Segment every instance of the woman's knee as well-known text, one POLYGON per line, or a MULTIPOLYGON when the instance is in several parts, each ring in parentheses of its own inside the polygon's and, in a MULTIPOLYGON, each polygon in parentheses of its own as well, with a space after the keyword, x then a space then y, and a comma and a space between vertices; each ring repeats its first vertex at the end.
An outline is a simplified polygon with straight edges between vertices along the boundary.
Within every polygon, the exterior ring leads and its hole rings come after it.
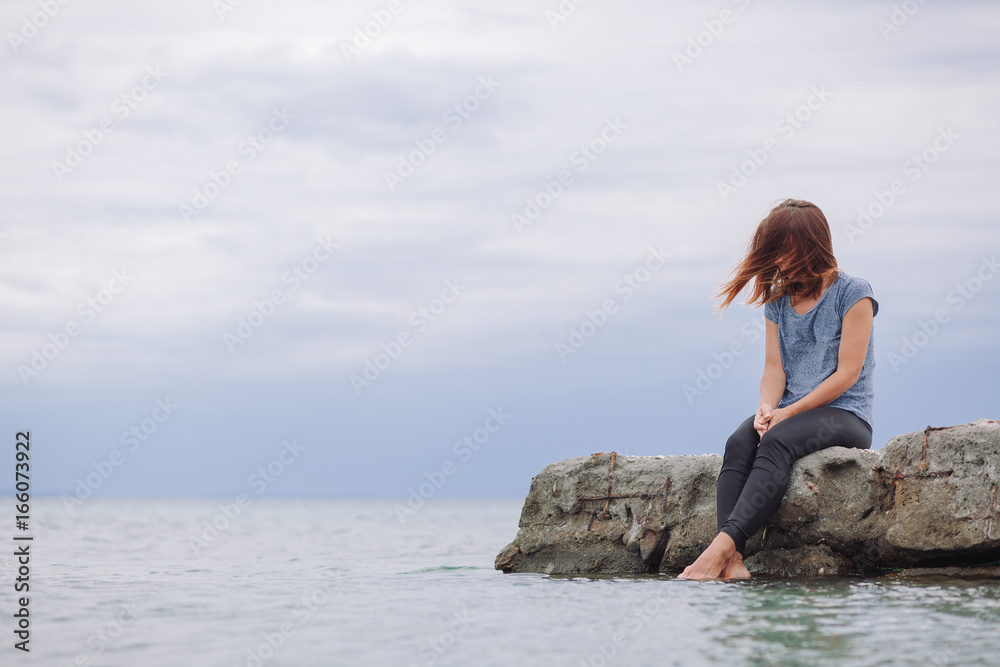
POLYGON ((773 433, 769 431, 762 436, 760 443, 761 453, 779 453, 784 457, 795 459, 818 450, 819 441, 814 438, 801 438, 792 433, 773 433))
POLYGON ((752 417, 749 421, 749 430, 747 427, 748 423, 745 421, 731 434, 727 440, 725 448, 724 461, 727 459, 738 458, 743 459, 754 454, 759 440, 756 432, 753 428, 752 417))
POLYGON ((755 467, 762 467, 769 471, 773 477, 779 480, 783 483, 787 482, 790 469, 795 460, 800 457, 794 443, 788 441, 788 439, 765 432, 761 439, 755 461, 755 467))
POLYGON ((861 418, 846 410, 839 408, 822 407, 810 411, 815 413, 808 427, 808 438, 804 439, 804 454, 812 453, 828 447, 835 446, 864 449, 868 449, 871 444, 871 432, 861 418))
POLYGON ((756 447, 756 444, 746 437, 735 433, 727 439, 725 450, 725 456, 738 456, 747 453, 752 447, 756 447))
POLYGON ((840 425, 824 416, 823 408, 803 412, 780 423, 766 432, 761 439, 761 449, 780 451, 791 461, 798 459, 838 443, 839 437, 840 425))
POLYGON ((760 439, 760 448, 761 452, 772 451, 776 449, 787 450, 790 444, 789 440, 780 433, 770 430, 764 433, 760 439))

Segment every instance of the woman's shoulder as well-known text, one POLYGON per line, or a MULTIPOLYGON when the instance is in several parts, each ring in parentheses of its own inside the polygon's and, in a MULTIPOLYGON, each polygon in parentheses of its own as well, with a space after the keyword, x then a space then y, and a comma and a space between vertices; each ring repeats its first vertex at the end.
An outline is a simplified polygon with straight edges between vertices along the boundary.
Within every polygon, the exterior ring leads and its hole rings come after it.
POLYGON ((784 295, 774 300, 766 302, 764 305, 764 312, 765 318, 778 323, 783 308, 788 301, 788 295, 784 295))
POLYGON ((838 268, 839 273, 838 280, 836 284, 840 305, 840 310, 845 311, 860 299, 866 297, 872 298, 874 310, 876 314, 878 311, 878 304, 874 297, 872 286, 867 279, 857 276, 838 268))
POLYGON ((837 287, 841 290, 845 290, 863 288, 872 289, 869 281, 862 277, 850 273, 838 267, 838 274, 837 287))

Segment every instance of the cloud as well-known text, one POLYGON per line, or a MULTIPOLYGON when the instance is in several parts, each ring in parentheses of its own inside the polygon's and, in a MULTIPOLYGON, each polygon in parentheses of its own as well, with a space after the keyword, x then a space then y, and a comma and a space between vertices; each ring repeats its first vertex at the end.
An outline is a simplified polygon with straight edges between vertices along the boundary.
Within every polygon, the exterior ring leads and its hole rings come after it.
MULTIPOLYGON (((735 308, 722 320, 712 315, 712 294, 741 256, 752 229, 775 201, 790 195, 818 202, 829 217, 841 266, 871 281, 886 311, 877 323, 888 341, 906 331, 1000 239, 994 220, 998 105, 995 30, 1000 14, 990 2, 928 4, 885 40, 877 25, 892 12, 891 3, 718 3, 586 3, 560 23, 546 16, 558 3, 409 4, 350 61, 342 49, 380 8, 310 2, 242 5, 220 19, 205 1, 169 4, 73 3, 17 52, 4 53, 5 122, 0 125, 0 233, 0 292, 5 308, 0 354, 8 387, 25 389, 16 371, 124 266, 137 277, 36 380, 53 391, 98 382, 110 387, 212 385, 256 401, 255 388, 296 378, 327 379, 340 401, 353 400, 347 378, 411 325, 411 315, 439 295, 445 280, 461 279, 469 288, 383 376, 369 399, 391 411, 403 397, 461 395, 463 383, 527 396, 587 389, 592 408, 605 389, 656 383, 673 398, 698 365, 731 340, 750 313, 735 308), (651 245, 673 253, 669 263, 574 358, 562 364, 554 349, 642 260, 651 245), (288 298, 232 353, 223 338, 277 288, 288 298), (906 192, 853 243, 847 229, 894 179, 905 179, 906 192), (336 254, 293 291, 284 277, 326 236, 341 244, 336 254), (903 166, 949 126, 961 137, 913 181, 903 166), (725 10, 735 16, 682 72, 674 59, 725 10), (115 125, 61 181, 53 169, 106 119, 115 125), (724 202, 718 189, 770 140, 779 145, 724 202), (197 193, 218 192, 186 223, 178 210, 197 193), (399 171, 400 159, 422 162, 391 191, 385 173, 399 171), (134 92, 157 66, 168 74, 154 88, 134 92), (535 205, 539 214, 520 233, 513 219, 535 205), (279 133, 268 129, 276 110, 294 116, 279 133), (609 121, 625 126, 612 142, 600 139, 609 121), (833 93, 814 109, 808 101, 821 86, 833 93), (480 87, 484 78, 499 83, 487 96, 480 87), (561 173, 572 176, 552 197, 561 173)), ((995 285, 990 285, 954 329, 974 354, 990 356, 997 326, 995 285)), ((35 5, 22 2, 7 8, 5 24, 13 31, 35 5)), ((322 429, 320 416, 306 416, 304 429, 322 429)), ((951 350, 947 331, 934 344, 951 350)))

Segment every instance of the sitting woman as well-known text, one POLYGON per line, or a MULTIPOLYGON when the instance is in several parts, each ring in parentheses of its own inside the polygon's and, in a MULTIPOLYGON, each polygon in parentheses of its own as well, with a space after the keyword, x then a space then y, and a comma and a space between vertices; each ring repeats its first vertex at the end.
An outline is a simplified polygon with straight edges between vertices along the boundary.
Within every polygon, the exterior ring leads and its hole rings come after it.
POLYGON ((717 296, 724 298, 717 310, 723 311, 753 279, 753 294, 746 304, 763 303, 766 320, 765 357, 758 410, 739 425, 728 440, 717 484, 717 536, 698 558, 678 576, 685 579, 750 578, 742 559, 747 541, 778 507, 787 489, 791 465, 804 455, 832 446, 868 449, 872 443, 873 397, 873 317, 879 310, 869 283, 840 269, 834 256, 829 225, 822 211, 810 202, 787 199, 776 206, 758 226, 746 255, 717 296))

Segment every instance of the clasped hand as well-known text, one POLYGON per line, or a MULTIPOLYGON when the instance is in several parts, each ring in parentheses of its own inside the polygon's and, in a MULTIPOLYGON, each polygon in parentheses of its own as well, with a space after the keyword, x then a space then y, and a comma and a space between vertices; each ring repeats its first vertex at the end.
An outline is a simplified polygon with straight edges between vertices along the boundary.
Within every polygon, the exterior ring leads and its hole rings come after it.
POLYGON ((768 404, 762 402, 759 406, 754 419, 754 428, 758 433, 761 436, 772 427, 789 416, 787 413, 787 408, 781 408, 775 409, 768 404))

